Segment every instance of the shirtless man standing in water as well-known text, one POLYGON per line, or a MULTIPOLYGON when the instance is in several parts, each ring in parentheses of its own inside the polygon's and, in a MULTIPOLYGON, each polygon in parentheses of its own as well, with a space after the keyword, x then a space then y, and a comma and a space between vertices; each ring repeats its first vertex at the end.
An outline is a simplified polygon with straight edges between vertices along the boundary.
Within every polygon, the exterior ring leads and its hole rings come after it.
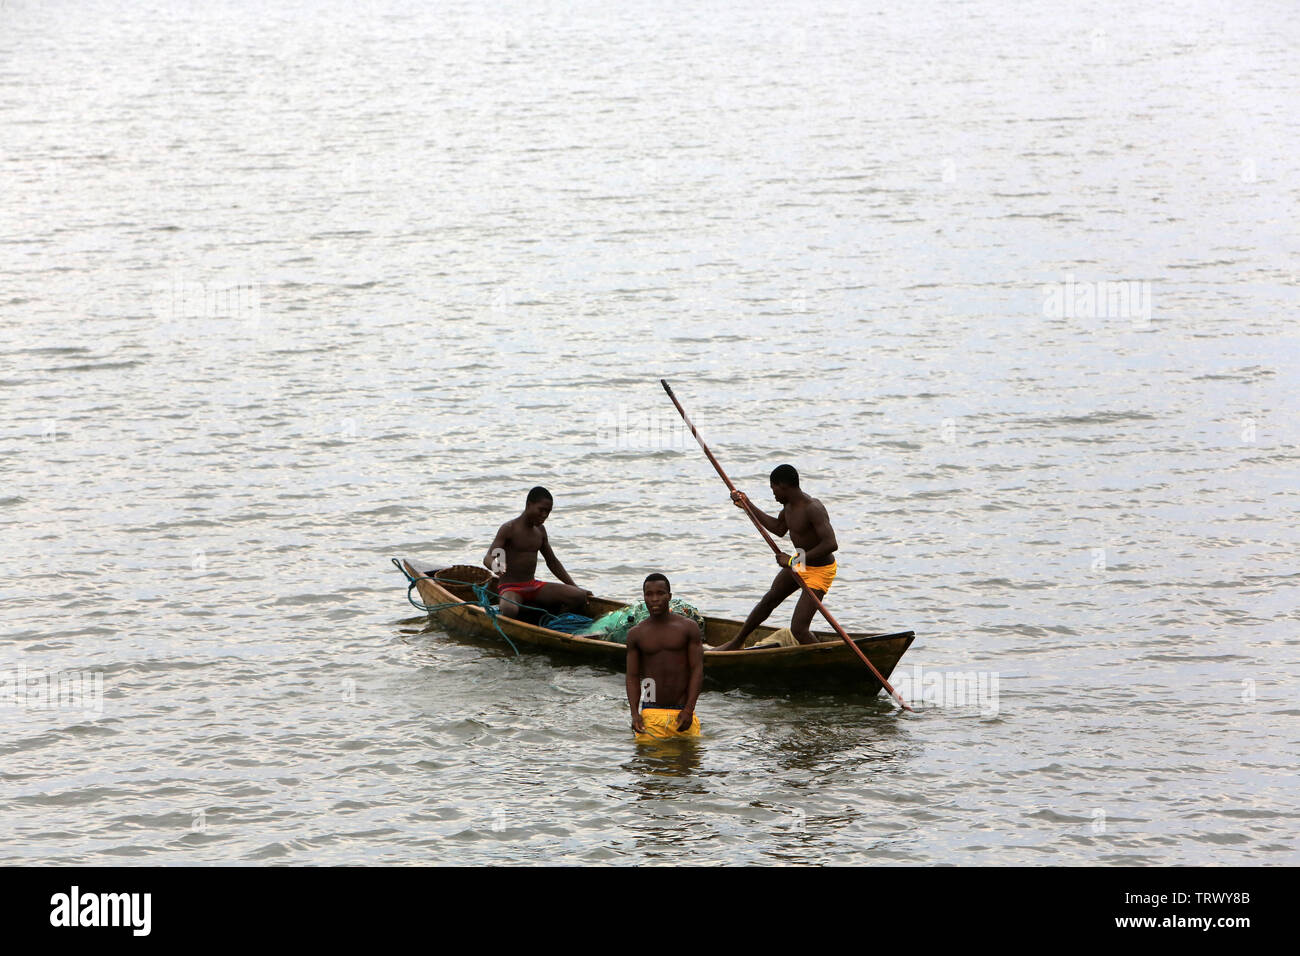
POLYGON ((644 580, 642 593, 650 616, 629 630, 627 638, 627 662, 626 691, 632 714, 632 728, 641 742, 667 738, 699 736, 699 722, 694 712, 703 679, 703 639, 698 625, 690 619, 669 610, 671 593, 669 581, 662 573, 652 573, 644 580))
MULTIPOLYGON (((709 650, 730 651, 743 649, 745 640, 788 596, 797 591, 802 592, 792 616, 790 628, 799 645, 818 643, 809 626, 817 607, 795 578, 796 572, 819 599, 823 598, 837 572, 834 554, 838 545, 824 506, 799 488, 799 477, 795 468, 787 464, 776 467, 770 475, 770 485, 774 498, 784 506, 777 517, 769 516, 750 503, 756 517, 770 533, 778 537, 789 533, 792 543, 803 552, 803 569, 794 561, 797 556, 775 555, 781 569, 734 639, 709 650)), ((731 496, 737 507, 744 508, 745 496, 736 490, 731 496)))
POLYGON ((523 513, 500 527, 482 564, 499 577, 498 589, 500 614, 511 619, 519 617, 522 604, 554 612, 583 612, 592 593, 576 586, 552 551, 544 524, 553 507, 553 497, 547 489, 537 486, 529 492, 523 513), (545 560, 547 567, 563 584, 543 582, 534 578, 539 550, 545 560))

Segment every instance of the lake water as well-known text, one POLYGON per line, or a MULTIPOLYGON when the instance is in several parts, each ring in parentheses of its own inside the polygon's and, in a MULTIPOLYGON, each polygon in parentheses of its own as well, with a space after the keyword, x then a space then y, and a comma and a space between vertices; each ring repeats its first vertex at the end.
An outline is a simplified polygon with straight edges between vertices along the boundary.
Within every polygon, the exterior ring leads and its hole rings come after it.
POLYGON ((1291 864, 1299 862, 1296 519, 1300 164, 1300 12, 1290 3, 952 3, 49 3, 0 2, 0 453, 4 573, 0 583, 0 863, 374 863, 1291 864), (390 556, 474 564, 535 483, 555 493, 550 538, 572 577, 600 595, 632 599, 651 569, 709 614, 744 618, 776 567, 659 389, 666 377, 736 484, 773 511, 765 476, 789 461, 827 507, 842 549, 828 606, 850 630, 915 629, 918 638, 895 675, 917 713, 849 692, 704 693, 699 744, 663 752, 632 743, 621 675, 449 637, 411 609, 390 556))

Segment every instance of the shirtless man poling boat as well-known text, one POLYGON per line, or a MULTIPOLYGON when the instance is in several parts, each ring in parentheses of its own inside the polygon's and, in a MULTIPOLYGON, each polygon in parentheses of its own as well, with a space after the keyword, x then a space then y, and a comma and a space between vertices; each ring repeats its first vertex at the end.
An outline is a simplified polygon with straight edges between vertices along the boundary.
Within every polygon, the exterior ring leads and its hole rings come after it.
MULTIPOLYGON (((784 507, 776 517, 769 516, 750 503, 755 515, 768 531, 779 538, 789 532, 792 543, 803 553, 803 570, 798 570, 797 555, 778 554, 774 557, 782 567, 735 637, 726 643, 709 649, 716 651, 743 650, 745 639, 792 593, 800 591, 801 595, 792 615, 790 629, 799 644, 818 644, 809 627, 817 606, 802 589, 795 577, 796 572, 819 599, 823 598, 838 571, 833 554, 839 548, 824 505, 800 490, 798 473, 792 465, 784 464, 771 471, 770 485, 774 498, 784 507)), ((743 510, 745 497, 741 491, 733 491, 732 500, 743 510)))
POLYGON ((699 722, 694 712, 703 679, 703 639, 698 625, 687 617, 670 611, 671 589, 667 577, 658 572, 648 575, 643 584, 643 596, 650 616, 628 631, 626 689, 632 713, 632 728, 641 742, 678 737, 699 737, 699 722))
POLYGON ((577 587, 552 551, 544 524, 553 507, 553 497, 547 489, 539 486, 531 489, 527 496, 525 509, 520 515, 501 525, 483 561, 488 569, 499 576, 498 586, 500 614, 512 618, 519 617, 522 606, 539 607, 552 612, 583 612, 593 592, 577 587), (541 581, 534 578, 539 550, 545 560, 547 567, 563 584, 541 581))

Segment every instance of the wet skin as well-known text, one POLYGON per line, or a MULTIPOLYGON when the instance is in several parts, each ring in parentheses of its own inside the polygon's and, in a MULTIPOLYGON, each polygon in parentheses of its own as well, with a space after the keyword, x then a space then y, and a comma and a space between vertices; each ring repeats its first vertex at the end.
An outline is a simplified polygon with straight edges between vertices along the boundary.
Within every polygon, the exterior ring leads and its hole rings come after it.
MULTIPOLYGON (((546 582, 528 602, 530 606, 539 606, 553 612, 583 612, 593 592, 577 587, 552 551, 544 524, 553 507, 552 499, 541 499, 526 506, 521 515, 501 525, 483 561, 484 566, 500 576, 498 586, 514 582, 526 583, 535 579, 539 551, 548 568, 563 584, 546 582), (493 564, 493 557, 504 552, 504 571, 493 564)), ((506 592, 500 596, 500 614, 514 619, 520 615, 520 604, 506 592)))
MULTIPOLYGON (((838 545, 825 508, 818 500, 790 485, 770 484, 773 496, 784 507, 776 517, 769 516, 750 503, 751 508, 760 522, 769 532, 778 537, 789 533, 792 543, 804 552, 804 563, 809 567, 832 565, 838 545)), ((791 619, 790 628, 798 644, 811 644, 819 642, 810 632, 810 623, 816 611, 816 604, 802 588, 795 574, 788 566, 791 555, 781 554, 773 556, 781 568, 767 591, 752 611, 734 639, 709 650, 724 651, 741 650, 749 634, 766 620, 785 599, 797 591, 802 592, 791 619)), ((746 498, 742 492, 736 491, 732 493, 732 502, 744 510, 746 498)), ((820 600, 826 594, 823 590, 815 589, 811 592, 820 600)))
POLYGON ((703 669, 703 640, 698 626, 694 621, 668 610, 671 593, 664 581, 650 581, 643 586, 643 595, 649 611, 649 618, 629 630, 627 641, 626 691, 632 714, 632 729, 638 733, 645 731, 640 711, 642 681, 647 678, 653 680, 653 706, 664 709, 681 709, 676 730, 683 731, 690 727, 702 685, 703 669))

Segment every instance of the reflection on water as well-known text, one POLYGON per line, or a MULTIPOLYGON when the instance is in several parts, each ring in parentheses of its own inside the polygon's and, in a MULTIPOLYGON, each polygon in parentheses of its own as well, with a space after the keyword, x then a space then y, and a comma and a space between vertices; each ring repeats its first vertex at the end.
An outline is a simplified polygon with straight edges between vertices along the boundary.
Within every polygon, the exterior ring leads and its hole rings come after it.
POLYGON ((833 773, 844 768, 886 770, 897 769, 912 756, 917 745, 901 731, 899 722, 887 705, 879 707, 844 707, 836 714, 817 712, 810 715, 805 711, 790 727, 774 727, 763 733, 755 743, 755 755, 783 771, 814 771, 820 773, 833 773))
POLYGON ((645 742, 635 742, 637 752, 634 758, 623 765, 625 769, 641 777, 688 777, 701 766, 701 749, 707 746, 703 738, 674 738, 645 742))

